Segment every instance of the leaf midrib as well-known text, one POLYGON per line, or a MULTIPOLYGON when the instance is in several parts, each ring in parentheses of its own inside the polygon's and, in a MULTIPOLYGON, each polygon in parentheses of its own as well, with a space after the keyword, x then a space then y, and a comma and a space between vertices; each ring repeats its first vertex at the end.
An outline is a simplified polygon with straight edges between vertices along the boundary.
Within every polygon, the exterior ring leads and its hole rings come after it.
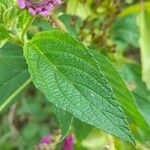
POLYGON ((16 78, 23 73, 27 71, 27 69, 26 69, 22 71, 18 74, 19 75, 14 76, 2 84, 0 84, 0 88, 7 84, 8 82, 16 78))
MULTIPOLYGON (((102 73, 101 72, 100 68, 97 61, 95 60, 92 54, 88 51, 88 54, 91 55, 92 58, 94 59, 95 63, 96 66, 95 66, 92 64, 86 61, 82 58, 77 55, 73 54, 69 52, 64 51, 62 52, 67 53, 73 56, 74 56, 82 61, 90 66, 95 69, 95 67, 104 78, 104 74, 102 73)), ((67 45, 65 44, 69 44, 63 41, 60 41, 59 38, 55 37, 56 38, 48 37, 50 38, 44 37, 42 37, 42 39, 46 39, 50 40, 50 39, 55 42, 58 41, 57 44, 59 43, 63 43, 66 47, 67 45)), ((84 47, 87 51, 88 49, 86 46, 82 47, 81 46, 79 47, 78 48, 82 48, 83 51, 85 49, 83 49, 84 47)), ((37 42, 39 41, 37 40, 41 40, 41 38, 37 38, 32 41, 37 42)), ((72 46, 73 45, 69 45, 69 49, 71 47, 73 49, 77 49, 77 48, 72 46)), ((105 89, 109 91, 110 91, 110 89, 108 90, 107 87, 103 86, 105 89)), ((56 68, 56 69, 58 68, 54 65, 56 68)), ((109 81, 105 80, 106 81, 108 82, 109 81)))

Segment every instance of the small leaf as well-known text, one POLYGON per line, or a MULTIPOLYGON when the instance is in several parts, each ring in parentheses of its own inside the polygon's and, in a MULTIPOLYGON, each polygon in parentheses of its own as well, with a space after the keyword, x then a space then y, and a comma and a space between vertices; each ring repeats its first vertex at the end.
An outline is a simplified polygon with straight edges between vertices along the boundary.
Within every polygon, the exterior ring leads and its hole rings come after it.
POLYGON ((77 118, 80 120, 121 138, 122 139, 128 141, 133 142, 133 138, 129 130, 127 125, 126 118, 121 108, 114 95, 111 87, 109 83, 101 72, 101 71, 95 60, 94 60, 86 47, 81 43, 73 39, 69 34, 58 31, 52 31, 50 32, 45 32, 37 34, 32 40, 25 45, 24 49, 24 53, 29 69, 32 79, 37 88, 43 92, 49 101, 58 107, 73 114, 77 118))
POLYGON ((6 30, 4 25, 2 24, 0 24, 0 48, 3 47, 3 46, 7 41, 9 37, 9 32, 6 30))
POLYGON ((4 1, 0 1, 0 23, 2 23, 2 19, 4 17, 2 17, 4 12, 6 12, 4 11, 8 9, 6 8, 10 8, 8 7, 14 5, 14 2, 16 1, 12 0, 2 0, 4 1))
POLYGON ((113 41, 118 45, 120 46, 118 47, 123 47, 123 45, 128 45, 130 44, 135 47, 139 47, 139 42, 138 44, 139 37, 139 33, 138 28, 136 22, 136 16, 138 15, 128 15, 130 16, 121 17, 114 23, 111 29, 110 34, 113 41))
POLYGON ((59 18, 63 23, 67 29, 68 32, 74 37, 76 37, 80 32, 80 28, 83 24, 81 18, 77 17, 73 17, 70 15, 64 14, 59 17, 59 18))
POLYGON ((143 9, 139 15, 138 18, 138 22, 140 33, 140 47, 141 53, 142 69, 142 78, 143 80, 146 84, 149 90, 150 88, 150 11, 145 10, 143 9))
POLYGON ((14 97, 27 85, 30 83, 29 75, 22 52, 19 47, 9 44, 10 45, 5 45, 4 47, 0 49, 0 111, 9 104, 14 97))
POLYGON ((3 24, 9 29, 16 27, 17 21, 18 21, 17 14, 18 10, 16 6, 17 5, 13 5, 11 6, 7 9, 4 11, 3 16, 3 24))
POLYGON ((23 10, 25 11, 21 11, 18 17, 18 23, 20 28, 23 29, 25 28, 28 23, 31 19, 32 17, 28 12, 27 10, 23 10))

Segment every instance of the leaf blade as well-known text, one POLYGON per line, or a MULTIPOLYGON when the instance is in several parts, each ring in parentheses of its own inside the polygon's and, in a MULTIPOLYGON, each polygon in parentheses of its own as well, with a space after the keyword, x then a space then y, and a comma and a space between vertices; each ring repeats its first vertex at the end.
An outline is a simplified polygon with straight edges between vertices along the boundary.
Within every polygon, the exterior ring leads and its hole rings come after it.
POLYGON ((38 34, 29 42, 24 46, 24 52, 32 79, 37 88, 41 90, 46 96, 49 101, 58 107, 73 114, 76 117, 82 121, 92 125, 109 133, 117 136, 123 139, 128 141, 133 142, 133 139, 127 126, 127 122, 120 106, 113 95, 113 92, 108 82, 100 71, 96 63, 91 56, 86 47, 79 42, 75 40, 69 35, 65 33, 58 31, 51 31, 38 34))
POLYGON ((0 111, 2 111, 11 101, 19 92, 31 82, 28 71, 27 72, 27 67, 26 65, 21 51, 20 48, 12 45, 7 45, 0 49, 0 94, 0 111))

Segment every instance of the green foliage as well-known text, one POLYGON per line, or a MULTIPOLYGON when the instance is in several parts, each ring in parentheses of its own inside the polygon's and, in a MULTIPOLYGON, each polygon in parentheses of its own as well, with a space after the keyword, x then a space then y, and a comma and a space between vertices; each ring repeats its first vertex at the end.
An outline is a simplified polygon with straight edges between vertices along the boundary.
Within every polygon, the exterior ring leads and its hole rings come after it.
POLYGON ((22 11, 19 15, 18 19, 19 17, 19 22, 18 20, 20 28, 23 29, 25 28, 27 23, 28 23, 28 20, 31 20, 29 19, 33 17, 30 15, 29 14, 27 11, 22 11))
POLYGON ((74 136, 73 142, 74 150, 97 150, 101 149, 122 150, 150 150, 150 93, 149 88, 150 56, 150 29, 150 1, 127 0, 123 1, 99 0, 62 0, 60 7, 56 6, 49 16, 44 17, 39 15, 31 16, 27 9, 19 9, 17 0, 1 0, 0 3, 0 149, 5 150, 9 149, 29 150, 33 149, 43 150, 40 140, 44 135, 51 134, 51 142, 46 149, 57 150, 64 149, 64 141, 69 134, 74 136), (54 27, 64 31, 53 30, 54 27), (29 84, 32 80, 34 84, 29 84), (13 102, 12 106, 8 105, 13 102), (25 88, 24 92, 21 91, 25 88))
POLYGON ((135 47, 139 47, 139 42, 138 44, 139 37, 139 33, 136 23, 136 16, 138 15, 129 15, 118 19, 113 25, 111 29, 111 30, 110 34, 112 39, 119 47, 120 48, 125 48, 130 44, 135 47))
POLYGON ((8 32, 3 24, 0 24, 0 48, 6 43, 9 37, 9 33, 8 32))
POLYGON ((67 135, 71 126, 73 118, 73 116, 69 113, 57 107, 53 106, 54 108, 54 112, 56 115, 59 122, 59 124, 61 131, 61 139, 63 140, 67 135))
POLYGON ((10 6, 14 5, 14 0, 4 0, 0 2, 0 23, 2 23, 3 19, 3 14, 6 12, 4 11, 8 11, 7 10, 10 6))
POLYGON ((24 50, 24 54, 28 64, 30 73, 33 81, 37 88, 43 92, 49 101, 62 109, 67 111, 71 113, 76 117, 81 120, 92 125, 109 133, 117 136, 127 141, 133 142, 132 136, 127 126, 127 123, 125 119, 125 116, 121 108, 114 95, 110 85, 101 71, 95 60, 92 57, 87 48, 79 42, 75 40, 67 34, 59 31, 52 31, 38 34, 29 42, 25 45, 24 50), (55 49, 52 48, 55 47, 55 49), (98 117, 101 116, 101 118, 98 117))
POLYGON ((81 142, 88 136, 93 128, 91 128, 93 127, 89 125, 84 123, 84 122, 81 121, 75 118, 74 117, 73 125, 75 133, 75 135, 77 139, 77 141, 80 147, 81 142))
POLYGON ((64 24, 68 30, 68 31, 72 36, 77 37, 75 36, 79 35, 80 31, 80 27, 82 26, 82 20, 78 17, 73 17, 69 15, 64 15, 66 14, 62 15, 58 18, 64 23, 64 24))
POLYGON ((26 33, 28 29, 28 25, 29 27, 30 25, 31 24, 33 20, 33 16, 32 16, 25 10, 19 13, 18 14, 18 23, 19 27, 21 30, 21 37, 23 41, 26 40, 27 36, 26 38, 26 33))
POLYGON ((15 5, 13 5, 9 7, 3 14, 3 24, 5 24, 5 26, 9 29, 14 28, 15 27, 17 23, 17 18, 18 20, 17 16, 18 8, 17 10, 15 5))
POLYGON ((150 31, 150 12, 146 10, 144 10, 144 7, 143 9, 138 17, 138 22, 140 33, 140 44, 141 52, 142 68, 142 74, 143 82, 144 80, 146 84, 149 89, 150 89, 150 61, 149 56, 150 58, 150 37, 149 39, 150 31))
POLYGON ((80 0, 69 0, 67 4, 67 13, 71 15, 74 15, 79 16, 84 20, 85 19, 91 14, 89 5, 87 4, 89 3, 81 3, 80 0))
POLYGON ((11 117, 14 113, 10 111, 9 114, 7 111, 6 113, 2 112, 1 113, 0 117, 1 121, 0 128, 0 149, 7 150, 17 149, 32 150, 39 142, 42 136, 46 135, 48 132, 53 133, 56 128, 57 130, 58 126, 57 125, 58 123, 48 103, 45 103, 48 101, 44 101, 44 96, 40 93, 42 92, 36 92, 32 85, 29 89, 24 91, 23 96, 22 94, 19 98, 18 105, 16 106, 16 110, 14 118, 12 118, 14 123, 13 130, 10 127, 10 123, 8 120, 10 114, 11 117), (13 131, 17 131, 18 128, 18 133, 14 133, 13 131), (6 117, 1 117, 4 116, 6 117))
POLYGON ((12 27, 16 24, 17 18, 17 13, 18 9, 15 4, 15 1, 13 0, 4 0, 4 1, 0 3, 0 13, 1 11, 0 15, 1 13, 0 18, 0 23, 3 23, 6 27, 10 29, 12 27))
POLYGON ((143 118, 143 117, 139 112, 135 103, 135 101, 131 93, 126 86, 122 78, 119 73, 118 73, 113 65, 109 60, 99 53, 94 51, 91 51, 94 57, 107 79, 110 83, 112 87, 117 99, 121 105, 123 109, 127 115, 128 116, 128 120, 132 120, 132 124, 134 122, 136 126, 137 126, 143 129, 146 133, 149 132, 150 132, 150 128, 143 118))
MULTIPOLYGON (((141 3, 138 2, 138 3, 131 5, 123 9, 120 15, 121 16, 126 16, 132 14, 138 14, 141 10, 141 3)), ((149 9, 150 7, 150 2, 146 1, 145 2, 143 1, 144 8, 149 9)))
MULTIPOLYGON (((16 1, 12 0, 5 0, 2 2, 0 2, 0 27, 1 29, 3 25, 4 26, 6 31, 7 31, 7 34, 4 36, 3 39, 3 42, 0 38, 0 47, 1 47, 7 42, 12 42, 18 45, 21 45, 27 39, 26 37, 26 33, 28 29, 28 25, 30 25, 33 19, 33 17, 29 15, 29 14, 26 10, 22 11, 21 12, 16 4, 16 1), (7 35, 7 38, 8 39, 4 39, 6 36, 7 35)), ((1 32, 0 35, 3 34, 1 32)), ((6 32, 5 33, 3 33, 4 35, 6 32)))
POLYGON ((150 124, 150 116, 148 115, 150 112, 150 108, 149 110, 150 104, 150 94, 148 90, 145 85, 141 79, 142 78, 141 71, 141 67, 139 65, 135 64, 125 64, 125 65, 121 67, 121 71, 125 80, 126 80, 128 84, 129 84, 134 87, 131 89, 133 94, 134 94, 137 104, 146 121, 150 124))
POLYGON ((23 88, 27 86, 26 85, 30 83, 29 75, 28 72, 26 64, 20 47, 19 47, 12 45, 9 44, 0 49, 0 94, 0 110, 1 112, 3 108, 8 105, 15 96, 22 91, 23 88))
MULTIPOLYGON (((149 110, 150 104, 150 95, 149 91, 146 87, 146 86, 142 80, 141 69, 141 67, 139 65, 135 64, 126 64, 122 66, 121 67, 120 69, 123 76, 130 88, 135 98, 138 108, 146 121, 147 121, 148 125, 150 123, 150 119, 148 114, 150 113, 150 108, 149 110)), ((136 138, 143 142, 148 141, 150 140, 150 135, 145 132, 143 131, 145 130, 139 130, 138 128, 136 138)))

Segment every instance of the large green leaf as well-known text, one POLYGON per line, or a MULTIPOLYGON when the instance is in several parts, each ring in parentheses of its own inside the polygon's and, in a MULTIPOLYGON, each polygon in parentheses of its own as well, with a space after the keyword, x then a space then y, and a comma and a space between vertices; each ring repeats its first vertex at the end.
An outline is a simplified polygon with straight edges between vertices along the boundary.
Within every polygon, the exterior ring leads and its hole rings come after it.
POLYGON ((52 31, 50 32, 45 32, 37 34, 31 41, 26 44, 24 48, 24 52, 32 79, 37 88, 43 91, 49 101, 62 109, 67 111, 73 114, 77 118, 82 121, 94 126, 127 141, 133 142, 133 138, 128 128, 126 118, 121 108, 114 95, 111 87, 109 83, 101 72, 99 67, 96 62, 92 57, 87 48, 82 44, 74 39, 69 35, 60 31, 52 31))
POLYGON ((131 93, 126 86, 122 78, 113 65, 109 60, 99 53, 94 51, 91 51, 95 59, 98 63, 101 69, 109 82, 110 82, 117 99, 126 113, 130 121, 130 118, 136 125, 145 130, 147 131, 145 132, 150 132, 150 129, 148 125, 145 121, 143 117, 138 110, 134 99, 131 93))
POLYGON ((9 45, 5 45, 4 47, 0 49, 0 111, 20 92, 26 85, 30 83, 29 75, 21 49, 21 48, 10 44, 9 45))

